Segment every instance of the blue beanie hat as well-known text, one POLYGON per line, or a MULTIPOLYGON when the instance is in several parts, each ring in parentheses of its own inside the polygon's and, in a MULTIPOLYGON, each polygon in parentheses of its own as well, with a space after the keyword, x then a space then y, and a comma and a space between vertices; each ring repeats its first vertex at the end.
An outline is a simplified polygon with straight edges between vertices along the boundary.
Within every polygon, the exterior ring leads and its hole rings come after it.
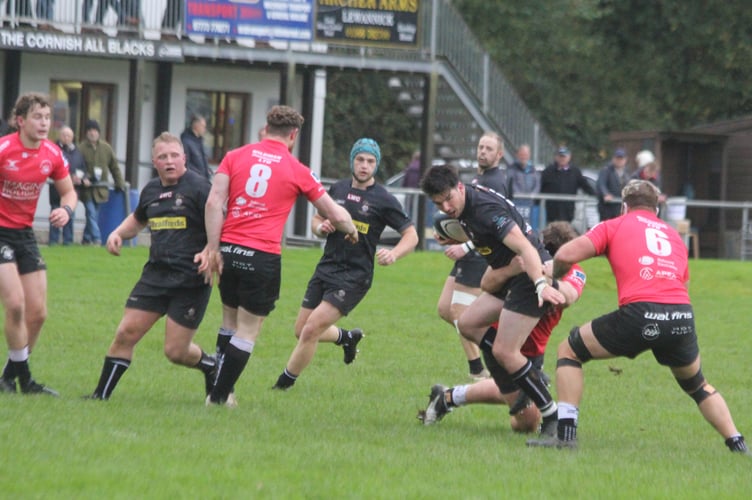
POLYGON ((351 173, 354 169, 354 159, 358 153, 368 153, 373 155, 376 159, 376 168, 374 171, 374 175, 378 170, 381 158, 381 153, 379 145, 375 140, 368 138, 360 138, 353 144, 350 154, 350 163, 351 173))

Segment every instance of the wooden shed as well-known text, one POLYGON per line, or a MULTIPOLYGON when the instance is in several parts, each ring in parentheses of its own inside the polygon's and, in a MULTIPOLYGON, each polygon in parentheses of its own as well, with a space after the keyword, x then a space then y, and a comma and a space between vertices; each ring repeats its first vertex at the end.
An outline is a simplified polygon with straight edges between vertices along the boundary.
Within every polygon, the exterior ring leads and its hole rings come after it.
MULTIPOLYGON (((661 166, 662 188, 668 197, 685 197, 690 200, 729 200, 730 185, 741 181, 730 178, 729 147, 735 137, 719 129, 695 129, 675 132, 659 131, 636 131, 611 133, 610 139, 612 146, 626 149, 630 160, 628 168, 632 171, 636 170, 635 155, 643 149, 651 150, 661 166)), ((724 258, 728 256, 727 229, 729 215, 722 210, 710 207, 688 207, 686 215, 700 240, 700 249, 702 256, 724 258)), ((752 192, 752 172, 747 179, 747 193, 752 192)), ((743 200, 742 189, 732 191, 738 200, 743 200)), ((739 168, 734 165, 733 172, 739 168)))

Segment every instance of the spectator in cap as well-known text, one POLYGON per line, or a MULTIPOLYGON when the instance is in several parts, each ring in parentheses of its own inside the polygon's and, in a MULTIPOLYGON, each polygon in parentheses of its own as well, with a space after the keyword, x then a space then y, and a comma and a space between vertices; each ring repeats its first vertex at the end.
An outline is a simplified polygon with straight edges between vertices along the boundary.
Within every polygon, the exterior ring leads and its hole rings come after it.
MULTIPOLYGON (((662 190, 662 186, 661 169, 660 165, 656 160, 654 154, 649 150, 643 150, 636 154, 636 160, 638 169, 634 172, 630 179, 646 180, 650 182, 660 190, 662 190)), ((664 204, 666 200, 666 195, 661 192, 659 196, 659 204, 664 204)))
POLYGON ((600 170, 596 187, 598 199, 598 210, 601 222, 619 216, 621 212, 620 198, 622 189, 628 179, 626 173, 627 156, 626 151, 622 148, 618 148, 614 152, 610 163, 600 170))
MULTIPOLYGON (((546 167, 541 176, 541 193, 569 195, 576 195, 580 188, 588 194, 595 196, 596 192, 589 184, 579 168, 571 163, 571 152, 567 146, 562 145, 557 150, 554 162, 546 167)), ((546 201, 546 208, 547 222, 560 221, 572 222, 575 210, 575 201, 546 201)))
POLYGON ((80 193, 86 214, 86 222, 83 235, 82 244, 101 245, 102 237, 98 221, 99 215, 99 206, 108 201, 109 197, 110 174, 116 189, 123 191, 125 186, 122 174, 113 150, 110 144, 100 138, 101 129, 99 123, 93 119, 88 119, 84 127, 85 138, 79 145, 79 149, 83 155, 86 169, 85 176, 81 181, 82 185, 80 193))

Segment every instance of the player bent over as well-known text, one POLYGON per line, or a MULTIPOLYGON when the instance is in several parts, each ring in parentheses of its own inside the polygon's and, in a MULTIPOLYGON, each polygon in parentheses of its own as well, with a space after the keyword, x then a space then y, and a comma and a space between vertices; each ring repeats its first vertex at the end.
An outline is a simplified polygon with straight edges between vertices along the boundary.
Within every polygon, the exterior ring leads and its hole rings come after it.
POLYGON ((660 191, 648 181, 632 180, 622 189, 623 215, 598 224, 585 234, 562 246, 554 257, 554 277, 564 276, 574 264, 598 255, 607 257, 617 283, 619 306, 617 310, 572 329, 568 338, 559 345, 556 378, 559 402, 557 435, 527 441, 529 446, 576 448, 578 413, 584 385, 582 364, 592 359, 603 359, 621 356, 633 358, 649 349, 660 364, 669 367, 679 386, 695 401, 701 413, 723 438, 730 451, 750 454, 744 439, 736 428, 725 400, 706 380, 702 372, 693 310, 687 288, 689 277, 687 248, 679 234, 657 216, 660 191))
POLYGON ((200 254, 206 244, 204 210, 210 187, 208 180, 186 168, 183 145, 177 136, 164 132, 152 142, 152 160, 158 176, 147 184, 141 192, 138 206, 107 238, 107 251, 119 257, 123 240, 134 238, 148 225, 151 231, 151 244, 149 258, 138 281, 127 299, 124 313, 104 362, 98 385, 91 395, 91 399, 109 399, 119 380, 131 363, 135 346, 160 318, 166 314, 164 352, 168 359, 176 364, 199 369, 204 374, 206 395, 211 391, 215 374, 215 360, 192 341, 204 314, 211 294, 211 286, 204 283, 204 278, 198 271, 198 266, 202 261, 200 254))

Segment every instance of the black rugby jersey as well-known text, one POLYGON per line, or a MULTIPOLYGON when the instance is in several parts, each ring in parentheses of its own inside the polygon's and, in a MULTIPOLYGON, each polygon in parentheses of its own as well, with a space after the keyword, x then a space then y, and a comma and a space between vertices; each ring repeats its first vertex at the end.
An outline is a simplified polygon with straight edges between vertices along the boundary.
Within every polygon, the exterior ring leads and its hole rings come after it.
POLYGON ((349 285, 370 287, 373 275, 376 248, 383 230, 388 226, 401 233, 413 224, 396 198, 381 185, 375 183, 364 190, 352 188, 352 178, 339 180, 329 188, 329 195, 349 212, 359 233, 359 240, 356 245, 344 240, 344 233, 337 231, 328 235, 323 254, 316 268, 315 275, 326 282, 341 282, 349 285))
MULTIPOLYGON (((511 189, 506 171, 497 166, 478 173, 472 180, 472 185, 482 185, 492 189, 508 199, 511 199, 511 189)), ((486 259, 474 250, 469 252, 459 260, 465 262, 475 260, 486 259)))
POLYGON ((482 185, 492 189, 503 196, 510 200, 512 199, 512 195, 509 178, 506 171, 500 167, 493 167, 481 172, 473 179, 472 184, 475 185, 482 185))
POLYGON ((198 267, 193 261, 195 254, 203 250, 207 242, 204 220, 204 211, 207 198, 211 187, 208 180, 188 169, 175 186, 162 186, 159 177, 150 180, 141 192, 138 205, 134 212, 134 216, 139 222, 148 224, 151 234, 150 257, 144 266, 141 280, 150 285, 170 288, 203 286, 203 278, 197 271, 198 267))
POLYGON ((476 249, 486 260, 489 265, 495 269, 508 265, 516 255, 514 251, 505 246, 502 241, 513 227, 517 225, 537 250, 543 262, 551 258, 541 243, 537 234, 518 212, 509 200, 492 190, 480 185, 467 186, 464 210, 458 218, 463 226, 471 237, 476 249))

